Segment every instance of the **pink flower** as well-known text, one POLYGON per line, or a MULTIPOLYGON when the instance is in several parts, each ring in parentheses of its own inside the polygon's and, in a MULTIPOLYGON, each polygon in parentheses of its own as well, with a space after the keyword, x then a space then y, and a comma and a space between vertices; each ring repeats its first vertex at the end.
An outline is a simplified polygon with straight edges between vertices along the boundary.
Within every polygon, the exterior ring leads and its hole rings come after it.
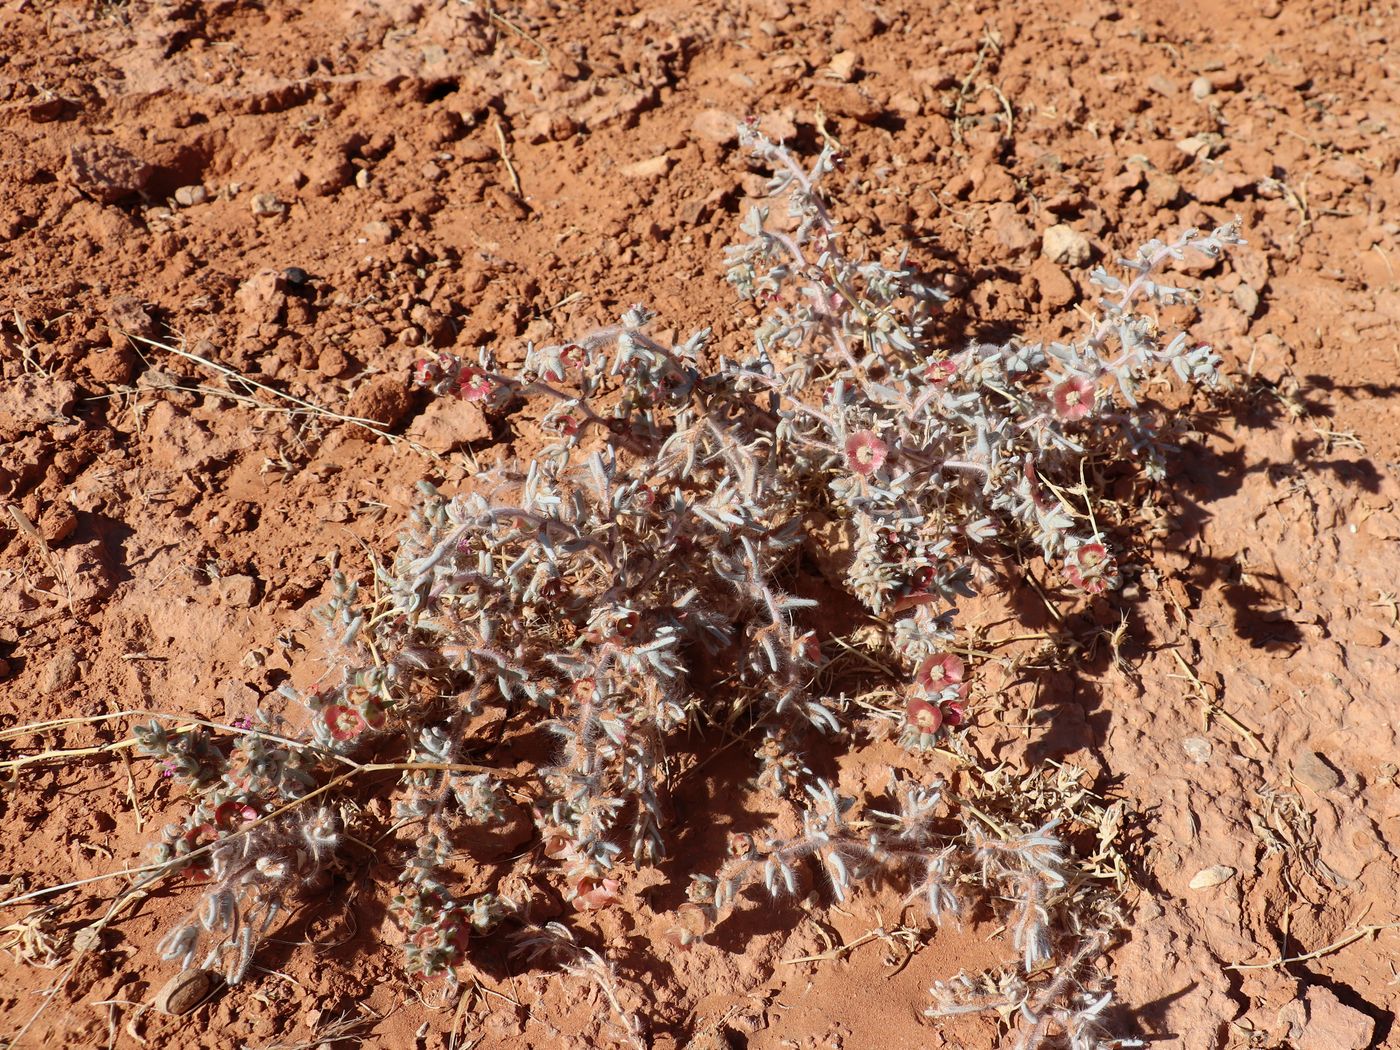
POLYGON ((557 860, 567 857, 573 852, 574 844, 571 838, 559 831, 555 830, 544 833, 543 842, 543 852, 546 857, 557 860))
POLYGON ((943 719, 944 723, 950 726, 960 725, 965 719, 965 711, 964 700, 954 700, 942 703, 943 719))
POLYGON ((943 723, 943 714, 938 707, 921 698, 914 697, 908 700, 906 710, 907 723, 922 734, 929 735, 936 733, 943 723))
POLYGON ((619 885, 618 880, 606 878, 599 880, 585 876, 579 879, 572 905, 578 910, 598 910, 617 902, 619 885))
POLYGON ((256 809, 251 805, 227 799, 214 810, 214 824, 220 828, 227 830, 231 830, 242 824, 248 824, 257 820, 259 815, 256 809))
POLYGON ((1074 421, 1085 418, 1093 408, 1095 397, 1095 384, 1089 379, 1082 377, 1071 377, 1054 386, 1052 396, 1055 413, 1062 419, 1068 421, 1074 421))
POLYGON ((845 450, 848 468, 865 477, 869 477, 878 471, 886 460, 889 447, 870 430, 862 430, 851 435, 846 442, 845 450))
POLYGON ((916 681, 930 693, 938 693, 951 686, 963 683, 965 668, 963 661, 954 654, 942 654, 926 658, 921 664, 916 673, 916 681))
POLYGON ((476 401, 485 400, 494 392, 495 386, 494 382, 476 368, 466 367, 462 371, 457 381, 455 392, 458 398, 469 401, 476 401))
POLYGON ((1115 567, 1104 545, 1096 542, 1084 544, 1069 554, 1065 566, 1065 576, 1073 586, 1089 594, 1099 594, 1117 584, 1118 579, 1115 567))
POLYGON ((338 741, 354 740, 367 726, 361 714, 353 708, 339 704, 333 704, 326 707, 321 713, 332 738, 338 741))
POLYGON ((932 362, 925 368, 924 377, 934 385, 940 385, 946 382, 957 373, 957 366, 953 361, 944 359, 932 362))

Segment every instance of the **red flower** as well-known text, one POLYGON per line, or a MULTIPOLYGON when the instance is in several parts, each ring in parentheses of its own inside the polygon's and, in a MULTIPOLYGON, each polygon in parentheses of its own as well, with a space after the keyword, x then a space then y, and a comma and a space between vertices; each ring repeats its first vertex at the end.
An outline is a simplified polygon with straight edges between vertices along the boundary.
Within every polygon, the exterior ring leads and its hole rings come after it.
POLYGON ((1072 585, 1090 594, 1099 594, 1117 584, 1117 576, 1114 565, 1104 545, 1095 542, 1085 544, 1070 553, 1065 564, 1065 576, 1072 585))
POLYGON ((413 945, 425 950, 452 949, 456 955, 464 952, 469 941, 470 932, 468 928, 454 917, 447 917, 433 924, 421 927, 412 936, 413 945))
POLYGON ((1095 397, 1095 384, 1089 379, 1082 377, 1070 377, 1053 387, 1052 398, 1055 412, 1062 420, 1073 421, 1086 417, 1093 408, 1095 397))
POLYGON ((575 844, 571 838, 559 831, 552 831, 545 833, 543 840, 543 852, 546 857, 556 860, 564 858, 572 853, 575 844))
POLYGON ((597 910, 618 902, 618 890, 620 885, 617 880, 605 878, 600 880, 585 876, 579 879, 573 901, 574 907, 579 910, 597 910))
POLYGON ((613 636, 609 641, 621 642, 632 636, 639 624, 639 618, 636 612, 628 611, 619 615, 614 622, 613 629, 613 636))
POLYGON ((907 701, 906 715, 908 724, 918 730, 921 734, 931 735, 937 732, 944 720, 942 711, 936 706, 921 698, 915 697, 907 701))
POLYGON ((870 430, 862 430, 851 435, 846 442, 845 451, 848 468, 867 478, 877 472, 886 460, 889 447, 870 430))
POLYGON ((964 701, 960 700, 948 701, 941 705, 944 723, 950 726, 960 725, 965 719, 964 701))
POLYGON ((365 721, 358 711, 346 705, 332 704, 323 709, 322 716, 332 738, 339 741, 354 740, 366 727, 365 721))
POLYGON ((954 654, 941 654, 926 658, 919 667, 916 673, 917 682, 931 693, 938 693, 951 686, 963 683, 965 668, 963 661, 954 654))
POLYGON ((414 362, 412 373, 413 382, 420 386, 427 386, 433 381, 435 368, 433 363, 426 359, 419 359, 414 362))
POLYGON ((925 370, 924 377, 934 385, 941 385, 953 377, 957 372, 957 365, 949 359, 931 362, 925 370))
POLYGON ((494 382, 479 370, 473 367, 464 367, 461 372, 456 383, 455 393, 458 398, 469 401, 478 401, 486 399, 494 392, 495 386, 494 382))
POLYGON ((750 833, 742 832, 732 832, 728 835, 727 844, 728 856, 739 858, 753 856, 756 852, 756 845, 753 837, 750 833))
POLYGON ((216 807, 213 818, 215 825, 226 830, 231 830, 242 824, 249 824, 256 820, 259 815, 256 809, 250 805, 232 800, 227 800, 216 807))

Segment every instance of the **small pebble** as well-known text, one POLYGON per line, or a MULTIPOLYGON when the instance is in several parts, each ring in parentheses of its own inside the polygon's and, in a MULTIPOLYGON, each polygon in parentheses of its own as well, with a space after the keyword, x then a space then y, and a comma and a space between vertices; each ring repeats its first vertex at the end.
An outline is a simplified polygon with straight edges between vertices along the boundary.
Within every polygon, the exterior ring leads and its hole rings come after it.
POLYGON ((286 212, 287 206, 273 194, 263 193, 252 196, 251 207, 252 213, 258 217, 271 217, 280 215, 286 212))
POLYGON ((190 1013, 208 997, 213 988, 214 978, 208 970, 190 969, 177 974, 160 989, 154 1000, 155 1008, 162 1013, 175 1016, 190 1013))
POLYGON ((1192 736, 1181 740, 1183 749, 1193 762, 1199 765, 1205 765, 1209 760, 1212 753, 1212 746, 1209 740, 1200 736, 1192 736))
POLYGON ((303 269, 295 266, 284 269, 284 276, 287 282, 294 286, 303 286, 311 279, 311 275, 303 269))
POLYGON ((372 221, 363 226, 362 231, 367 241, 372 244, 381 246, 389 244, 394 238, 395 230, 388 222, 380 221, 372 221))
POLYGON ((255 577, 240 574, 223 577, 220 581, 220 589, 224 602, 231 607, 248 608, 257 603, 259 583, 255 577))
POLYGON ((1074 267, 1085 265, 1092 257, 1092 247, 1086 235, 1065 224, 1050 225, 1044 232, 1042 242, 1042 254, 1052 262, 1062 265, 1074 267))
POLYGON ((1258 311, 1260 300, 1258 292, 1249 285, 1242 283, 1233 290, 1231 297, 1235 305, 1246 318, 1253 318, 1258 311))
POLYGON ((1200 890, 1214 887, 1224 883, 1233 877, 1237 872, 1234 868, 1223 865, 1216 865, 1201 870, 1190 880, 1189 887, 1193 890, 1200 890))
POLYGON ((203 185, 196 184, 178 187, 173 195, 178 205, 185 207, 191 207, 204 203, 207 199, 207 191, 203 185))
POLYGON ((1213 93, 1214 87, 1209 78, 1202 76, 1194 79, 1191 84, 1190 91, 1193 98, 1199 101, 1205 99, 1213 93))

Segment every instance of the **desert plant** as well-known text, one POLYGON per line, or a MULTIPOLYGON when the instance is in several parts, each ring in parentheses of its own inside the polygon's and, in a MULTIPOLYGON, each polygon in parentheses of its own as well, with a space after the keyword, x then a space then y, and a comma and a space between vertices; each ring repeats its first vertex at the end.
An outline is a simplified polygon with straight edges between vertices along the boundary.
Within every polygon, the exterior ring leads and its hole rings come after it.
MULTIPOLYGON (((967 726, 968 668, 950 649, 957 606, 1005 544, 1029 541, 1074 591, 1096 595, 1119 582, 1117 559, 1098 523, 1077 521, 1058 492, 1079 480, 1086 457, 1135 463, 1158 479, 1170 448, 1140 390, 1162 373, 1210 385, 1219 359, 1179 334, 1165 341, 1143 306, 1177 302, 1187 293, 1159 282, 1159 270, 1189 250, 1214 256, 1239 240, 1235 225, 1149 244, 1123 263, 1126 282, 1098 269, 1099 312, 1073 343, 938 346, 935 324, 945 296, 902 254, 888 263, 851 257, 820 187, 839 159, 827 148, 805 169, 788 149, 743 130, 781 214, 757 207, 742 225, 748 241, 729 250, 729 282, 759 310, 753 348, 714 348, 707 329, 671 346, 650 334, 651 312, 634 306, 615 325, 561 345, 527 347, 521 365, 505 369, 487 349, 470 360, 444 353, 417 362, 412 381, 438 395, 528 414, 555 437, 534 459, 481 472, 467 492, 449 496, 426 484, 392 561, 377 566, 371 586, 336 572, 323 618, 331 640, 325 685, 284 697, 310 714, 301 730, 261 713, 225 742, 202 730, 141 729, 142 746, 194 795, 192 812, 166 833, 161 859, 210 883, 201 906, 162 942, 169 959, 221 968, 236 983, 295 888, 325 877, 347 841, 343 801, 361 791, 369 757, 392 755, 394 820, 415 830, 393 901, 410 973, 452 978, 474 935, 529 918, 525 902, 497 890, 462 895, 457 857, 463 828, 533 818, 541 852, 576 909, 606 908, 618 898, 620 868, 662 857, 672 816, 665 768, 678 733, 748 717, 757 730, 755 782, 794 805, 801 833, 735 837, 726 866, 691 886, 704 921, 677 940, 688 947, 721 921, 748 881, 791 892, 806 861, 815 861, 839 898, 859 876, 898 877, 935 918, 962 914, 968 893, 1002 902, 1022 960, 1003 999, 1072 1030, 1025 982, 1057 953, 1056 924, 1076 882, 1054 823, 989 831, 938 784, 895 775, 888 804, 858 812, 807 767, 811 742, 848 734, 847 698, 820 685, 824 653, 810 605, 783 586, 817 522, 833 524, 849 595, 888 626, 888 657, 903 696, 902 740, 924 748, 967 726), (488 707, 511 726, 544 726, 558 738, 558 760, 522 783, 476 763, 493 745, 470 728, 488 707)), ((574 944, 565 964, 596 976, 607 964, 574 944)), ((948 985, 943 1008, 974 1002, 962 985, 948 985)), ((552 955, 569 937, 551 931, 552 955)))

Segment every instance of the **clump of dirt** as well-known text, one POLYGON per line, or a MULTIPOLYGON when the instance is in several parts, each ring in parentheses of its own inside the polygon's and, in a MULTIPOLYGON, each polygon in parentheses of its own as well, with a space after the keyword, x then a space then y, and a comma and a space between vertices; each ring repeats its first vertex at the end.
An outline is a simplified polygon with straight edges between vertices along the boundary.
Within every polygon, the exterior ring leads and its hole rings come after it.
MULTIPOLYGON (((1400 811, 1394 707, 1400 613, 1393 575, 1400 524, 1392 354, 1400 327, 1400 111, 1392 12, 1380 5, 1265 0, 1227 9, 1191 0, 1136 11, 1106 3, 798 4, 489 6, 434 0, 15 3, 0 28, 0 589, 0 729, 60 722, 4 737, 0 898, 93 878, 60 909, 36 899, 5 909, 0 1017, 17 1034, 56 985, 26 1044, 296 1047, 357 1038, 386 1045, 591 1046, 607 1040, 606 1008, 582 980, 485 948, 458 998, 398 978, 392 930, 371 894, 378 857, 304 909, 251 981, 174 1020, 145 1008, 170 975, 153 945, 188 902, 162 890, 85 934, 142 850, 179 811, 156 767, 126 758, 124 710, 155 709, 230 721, 320 672, 311 610, 323 600, 332 562, 368 576, 368 553, 389 551, 420 479, 459 488, 482 466, 529 456, 540 441, 526 420, 445 411, 408 393, 410 365, 426 352, 490 346, 502 357, 612 321, 630 302, 646 302, 677 332, 713 326, 717 345, 744 343, 746 322, 723 278, 723 250, 765 180, 737 149, 736 123, 747 116, 805 153, 836 141, 845 157, 839 213, 857 250, 911 249, 957 296, 946 339, 1060 338, 1092 294, 1088 271, 1150 237, 1242 218, 1249 245, 1223 262, 1188 265, 1188 280, 1218 292, 1165 318, 1220 349, 1235 383, 1199 420, 1145 516, 1120 598, 1050 611, 1036 597, 972 603, 963 616, 982 652, 970 744, 990 767, 1075 766, 1105 812, 1121 799, 1105 873, 1121 880, 1129 925, 1110 954, 1121 1033, 1193 1048, 1392 1046, 1400 811)), ((752 774, 742 746, 677 793, 677 855, 627 887, 628 905, 580 921, 623 972, 627 1008, 647 1016, 654 1046, 995 1046, 1001 1036, 990 1020, 939 1028, 921 1016, 934 980, 1003 963, 1010 949, 984 931, 907 926, 892 893, 783 903, 719 942, 680 954, 662 937, 685 875, 718 867, 717 799, 752 774)), ((877 790, 890 761, 923 762, 873 742, 839 760, 842 791, 877 790)))

